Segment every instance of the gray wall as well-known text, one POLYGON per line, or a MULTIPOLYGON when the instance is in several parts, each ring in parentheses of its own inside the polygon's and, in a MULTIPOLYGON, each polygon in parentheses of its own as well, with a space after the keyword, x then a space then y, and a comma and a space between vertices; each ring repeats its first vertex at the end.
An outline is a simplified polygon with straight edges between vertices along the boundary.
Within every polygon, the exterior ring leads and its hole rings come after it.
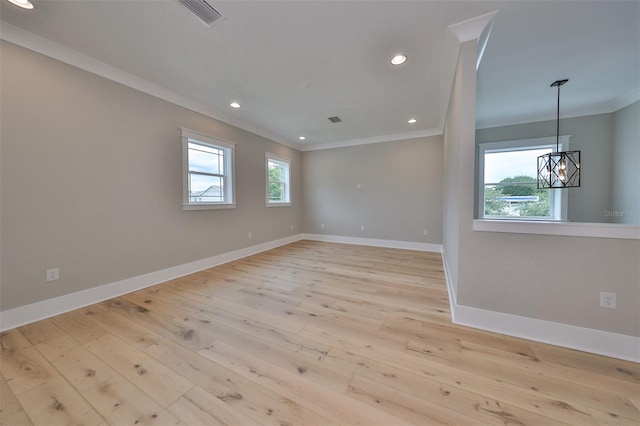
POLYGON ((473 218, 474 176, 466 170, 474 170, 475 156, 474 130, 475 110, 471 105, 475 105, 475 45, 473 41, 462 45, 454 89, 445 129, 445 200, 443 243, 459 305, 635 336, 640 336, 640 269, 637 264, 640 257, 640 241, 634 240, 482 232, 472 231, 473 218), (599 291, 617 292, 618 305, 616 311, 599 307, 599 291), (448 214, 448 208, 460 208, 455 214, 448 214))
POLYGON ((2 73, 1 184, 1 310, 8 309, 186 263, 301 232, 301 153, 284 146, 3 41, 1 48, 2 73), (180 126, 236 142, 236 184, 237 208, 230 210, 182 211, 182 171, 180 126), (292 159, 292 207, 265 207, 265 150, 292 159), (60 281, 45 284, 45 269, 60 267, 60 281), (253 239, 246 238, 249 231, 253 232, 253 239))
POLYGON ((442 221, 441 216, 443 157, 441 136, 425 138, 304 152, 303 157, 304 176, 303 181, 303 229, 308 233, 432 243, 442 243, 442 221), (428 236, 423 235, 423 229, 428 229, 428 236), (360 231, 361 224, 365 226, 365 231, 360 231))
POLYGON ((302 153, 5 42, 2 46, 1 173, 1 310, 9 309, 302 232, 302 192, 304 186, 304 232, 443 243, 459 304, 636 336, 640 334, 639 312, 640 242, 629 240, 472 232, 474 193, 475 41, 463 44, 444 137, 424 139, 302 153), (182 211, 180 126, 237 142, 237 210, 182 211), (292 207, 265 208, 264 151, 292 158, 292 207), (618 310, 608 310, 597 307, 601 290, 618 292, 618 310), (61 280, 54 283, 44 283, 45 268, 60 267, 61 280), (541 271, 567 271, 541 279, 541 271), (364 234, 359 231, 360 218, 368 218, 364 234), (428 239, 420 235, 423 228, 431 229, 428 239), (325 223, 324 232, 317 229, 318 223, 325 223), (358 182, 366 186, 357 193, 358 182), (250 230, 255 238, 246 239, 250 230))
MULTIPOLYGON (((611 208, 612 161, 614 142, 613 114, 602 114, 583 117, 560 119, 560 135, 571 134, 570 145, 570 150, 581 150, 581 188, 568 188, 568 220, 574 222, 610 222, 610 216, 606 215, 605 211, 611 208)), ((545 137, 556 135, 556 120, 482 129, 477 129, 476 134, 476 144, 488 142, 504 141, 545 137)), ((477 212, 477 196, 475 200, 477 212)))
POLYGON ((476 78, 475 69, 477 53, 476 40, 461 44, 455 73, 453 86, 444 129, 444 148, 445 168, 443 214, 443 254, 449 275, 450 284, 457 296, 461 293, 459 274, 465 248, 460 244, 461 234, 470 232, 473 216, 473 199, 468 197, 468 189, 473 190, 474 158, 475 108, 476 78))
POLYGON ((458 304, 494 311, 634 336, 640 336, 640 270, 637 263, 640 258, 640 241, 633 240, 480 232, 473 232, 462 237, 461 243, 465 251, 459 275, 458 304), (601 291, 617 293, 617 310, 599 308, 599 296, 601 291))
POLYGON ((640 101, 630 105, 613 113, 613 124, 614 144, 613 153, 611 218, 614 223, 640 224, 640 101))

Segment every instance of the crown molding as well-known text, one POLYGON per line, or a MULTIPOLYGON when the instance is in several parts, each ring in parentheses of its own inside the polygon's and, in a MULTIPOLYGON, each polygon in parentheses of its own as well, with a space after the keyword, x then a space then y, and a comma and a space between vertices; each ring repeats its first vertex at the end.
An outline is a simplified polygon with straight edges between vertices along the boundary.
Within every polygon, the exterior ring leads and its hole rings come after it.
POLYGON ((321 143, 299 147, 298 149, 302 151, 311 151, 346 147, 372 144, 390 142, 434 136, 443 135, 442 129, 433 128, 424 130, 386 135, 377 136, 365 138, 321 143))
MULTIPOLYGON (((469 41, 477 39, 480 40, 486 28, 490 28, 498 12, 497 10, 450 25, 448 27, 456 36, 460 44, 469 41)), ((488 38, 488 34, 483 38, 488 38)))
POLYGON ((632 104, 640 100, 640 87, 636 87, 638 88, 633 89, 626 94, 612 100, 606 106, 610 111, 608 112, 615 112, 632 104))
POLYGON ((4 40, 67 64, 147 94, 198 113, 297 150, 301 150, 299 146, 271 132, 226 114, 212 107, 172 91, 74 50, 70 49, 52 41, 0 20, 0 39, 4 40))
MULTIPOLYGON (((602 114, 614 113, 640 100, 640 87, 630 91, 626 94, 612 100, 608 102, 581 108, 575 108, 562 113, 561 120, 570 118, 574 118, 602 114)), ((476 125, 476 129, 483 129, 540 122, 545 121, 555 121, 557 118, 555 112, 544 113, 509 119, 493 119, 477 120, 476 125)))

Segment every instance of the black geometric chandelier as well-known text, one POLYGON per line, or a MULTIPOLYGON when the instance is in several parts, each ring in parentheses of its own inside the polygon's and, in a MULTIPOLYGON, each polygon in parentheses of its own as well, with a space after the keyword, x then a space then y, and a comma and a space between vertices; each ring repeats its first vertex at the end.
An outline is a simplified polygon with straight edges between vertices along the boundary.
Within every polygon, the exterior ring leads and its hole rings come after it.
POLYGON ((538 189, 564 188, 576 187, 580 187, 580 151, 559 151, 559 124, 560 94, 560 87, 569 81, 567 79, 555 81, 550 87, 557 87, 558 91, 557 104, 556 151, 538 157, 537 178, 537 185, 538 189))

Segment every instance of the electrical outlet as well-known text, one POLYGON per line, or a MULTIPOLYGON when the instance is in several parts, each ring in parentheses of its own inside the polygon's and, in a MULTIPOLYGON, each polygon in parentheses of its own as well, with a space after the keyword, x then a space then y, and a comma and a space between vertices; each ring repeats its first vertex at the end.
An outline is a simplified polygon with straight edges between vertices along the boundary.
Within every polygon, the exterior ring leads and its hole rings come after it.
POLYGON ((428 236, 428 229, 424 229, 423 231, 423 235, 426 236, 428 236))
POLYGON ((360 226, 360 230, 361 232, 365 231, 365 226, 363 225, 360 226))
POLYGON ((46 282, 50 282, 59 280, 59 269, 57 268, 53 268, 51 269, 47 269, 46 272, 46 282))
POLYGON ((252 239, 252 232, 250 232, 252 231, 248 232, 248 239, 252 239))
POLYGON ((612 309, 616 309, 617 305, 617 293, 601 292, 600 295, 600 307, 612 309))
POLYGON ((364 187, 364 184, 360 183, 358 183, 356 187, 361 190, 364 189, 365 185, 364 187))
POLYGON ((291 224, 290 229, 293 230, 294 228, 294 224, 291 224))
POLYGON ((323 223, 322 224, 321 222, 320 227, 322 230, 325 226, 325 224, 323 223))

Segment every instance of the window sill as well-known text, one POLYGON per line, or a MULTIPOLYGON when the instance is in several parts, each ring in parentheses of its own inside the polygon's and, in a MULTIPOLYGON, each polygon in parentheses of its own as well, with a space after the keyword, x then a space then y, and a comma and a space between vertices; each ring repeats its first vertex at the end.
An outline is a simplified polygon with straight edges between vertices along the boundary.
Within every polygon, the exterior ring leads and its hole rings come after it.
POLYGON ((628 239, 640 240, 640 225, 593 223, 565 222, 537 221, 521 221, 501 220, 475 219, 473 222, 473 230, 484 232, 495 232, 548 235, 588 237, 597 238, 605 238, 628 239))
POLYGON ((266 203, 266 207, 281 207, 289 206, 293 205, 289 202, 272 202, 270 203, 266 203))
POLYGON ((235 209, 237 204, 233 203, 234 204, 183 204, 183 210, 206 210, 227 209, 235 209))

